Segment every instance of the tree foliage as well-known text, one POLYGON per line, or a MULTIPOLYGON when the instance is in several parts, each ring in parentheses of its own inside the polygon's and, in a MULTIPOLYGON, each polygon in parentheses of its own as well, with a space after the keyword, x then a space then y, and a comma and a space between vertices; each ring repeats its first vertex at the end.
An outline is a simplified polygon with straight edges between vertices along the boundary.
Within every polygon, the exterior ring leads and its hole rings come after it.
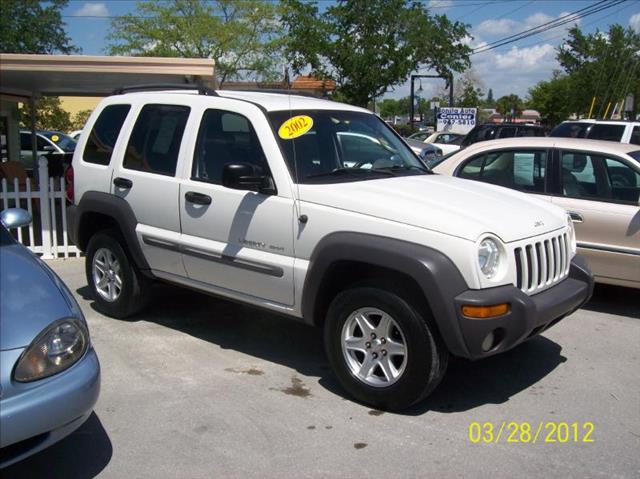
POLYGON ((510 94, 501 97, 496 100, 496 109, 502 116, 511 121, 518 117, 521 113, 524 105, 522 99, 518 95, 514 94, 510 94))
POLYGON ((557 58, 568 78, 565 82, 556 81, 550 85, 569 89, 564 101, 569 103, 572 112, 582 115, 588 114, 593 97, 596 97, 594 116, 602 116, 607 109, 607 105, 621 102, 629 92, 636 96, 636 102, 640 101, 640 35, 629 28, 625 28, 620 25, 612 24, 607 33, 597 31, 591 34, 584 34, 577 26, 572 28, 564 44, 558 50, 557 58))
POLYGON ((88 109, 86 110, 82 110, 75 113, 71 121, 70 127, 68 131, 78 130, 82 130, 93 110, 88 109))
MULTIPOLYGON (((36 119, 36 129, 53 130, 65 132, 69 132, 72 128, 72 122, 69 113, 62 109, 60 101, 58 97, 48 96, 40 97, 35 103, 36 119)), ((24 104, 20 112, 20 124, 21 128, 31 129, 31 112, 29 104, 24 104)))
POLYGON ((110 42, 108 50, 110 54, 214 59, 216 73, 220 86, 231 79, 271 79, 278 74, 278 62, 280 62, 282 28, 278 21, 280 10, 278 4, 259 0, 219 0, 212 2, 201 0, 171 0, 167 2, 158 2, 151 0, 137 1, 135 12, 113 19, 108 38, 110 42))
POLYGON ((448 76, 453 72, 460 72, 469 66, 470 48, 461 42, 467 34, 467 25, 457 22, 451 22, 445 15, 431 15, 426 7, 421 2, 405 0, 344 0, 326 7, 321 14, 316 3, 308 3, 301 0, 284 0, 285 9, 282 20, 287 29, 286 52, 291 65, 297 73, 309 67, 314 76, 329 77, 335 80, 342 95, 351 103, 364 106, 372 99, 385 93, 389 88, 403 83, 411 73, 421 68, 431 69, 439 74, 448 76))
POLYGON ((540 112, 546 123, 550 125, 554 125, 568 118, 574 111, 574 103, 570 101, 572 89, 571 79, 567 76, 558 71, 555 71, 551 80, 546 81, 542 81, 529 89, 529 99, 527 102, 527 106, 540 112))
POLYGON ((0 52, 7 53, 49 54, 54 53, 72 54, 79 51, 71 42, 65 31, 61 15, 61 9, 67 5, 68 0, 52 0, 45 3, 37 0, 0 0, 0 52))

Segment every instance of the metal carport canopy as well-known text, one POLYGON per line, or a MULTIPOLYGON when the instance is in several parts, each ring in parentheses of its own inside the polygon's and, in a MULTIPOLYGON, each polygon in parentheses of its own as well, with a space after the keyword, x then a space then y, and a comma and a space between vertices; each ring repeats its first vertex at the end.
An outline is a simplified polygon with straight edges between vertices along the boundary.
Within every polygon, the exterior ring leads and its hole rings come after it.
POLYGON ((43 95, 68 96, 107 96, 116 88, 128 85, 158 83, 196 83, 211 87, 215 87, 213 59, 149 57, 99 56, 14 54, 2 53, 0 57, 0 93, 24 97, 30 97, 43 95))

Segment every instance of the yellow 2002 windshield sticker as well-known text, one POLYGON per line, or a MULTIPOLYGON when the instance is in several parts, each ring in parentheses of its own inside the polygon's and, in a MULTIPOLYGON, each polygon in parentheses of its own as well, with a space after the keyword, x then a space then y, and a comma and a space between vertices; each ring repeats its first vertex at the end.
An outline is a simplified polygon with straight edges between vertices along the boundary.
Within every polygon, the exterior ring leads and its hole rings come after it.
POLYGON ((278 131, 278 134, 280 138, 287 140, 293 139, 301 136, 308 132, 313 127, 313 120, 311 117, 304 115, 298 115, 287 120, 281 125, 278 131))
POLYGON ((57 142, 59 140, 59 136, 57 135, 52 135, 51 138, 52 141, 57 142))

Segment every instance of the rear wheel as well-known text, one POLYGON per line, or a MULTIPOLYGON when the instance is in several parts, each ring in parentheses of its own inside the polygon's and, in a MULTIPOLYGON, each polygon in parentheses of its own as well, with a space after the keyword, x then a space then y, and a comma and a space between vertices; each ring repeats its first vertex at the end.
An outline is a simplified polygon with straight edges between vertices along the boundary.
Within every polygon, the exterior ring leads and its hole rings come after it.
POLYGON ((335 297, 329 308, 325 324, 325 345, 330 362, 342 386, 359 401, 381 409, 396 410, 404 409, 423 399, 435 389, 445 373, 448 360, 448 353, 422 314, 409 302, 396 293, 373 287, 363 287, 346 290, 335 297))
POLYGON ((149 281, 137 269, 131 262, 124 249, 124 242, 116 231, 108 230, 96 234, 89 241, 85 266, 87 281, 99 310, 109 316, 117 318, 125 318, 139 311, 145 306, 148 295, 149 281))

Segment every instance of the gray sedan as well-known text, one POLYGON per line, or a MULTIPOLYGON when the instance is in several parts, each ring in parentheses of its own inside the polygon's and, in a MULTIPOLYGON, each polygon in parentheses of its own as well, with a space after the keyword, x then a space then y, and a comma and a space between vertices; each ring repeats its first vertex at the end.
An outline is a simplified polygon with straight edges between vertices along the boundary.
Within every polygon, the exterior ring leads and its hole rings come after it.
POLYGON ((97 400, 100 388, 100 368, 97 356, 91 344, 86 322, 77 303, 67 288, 51 269, 23 246, 16 242, 6 228, 13 228, 27 225, 31 219, 26 210, 8 209, 0 214, 0 451, 0 468, 7 466, 55 443, 78 428, 90 415, 97 400))

